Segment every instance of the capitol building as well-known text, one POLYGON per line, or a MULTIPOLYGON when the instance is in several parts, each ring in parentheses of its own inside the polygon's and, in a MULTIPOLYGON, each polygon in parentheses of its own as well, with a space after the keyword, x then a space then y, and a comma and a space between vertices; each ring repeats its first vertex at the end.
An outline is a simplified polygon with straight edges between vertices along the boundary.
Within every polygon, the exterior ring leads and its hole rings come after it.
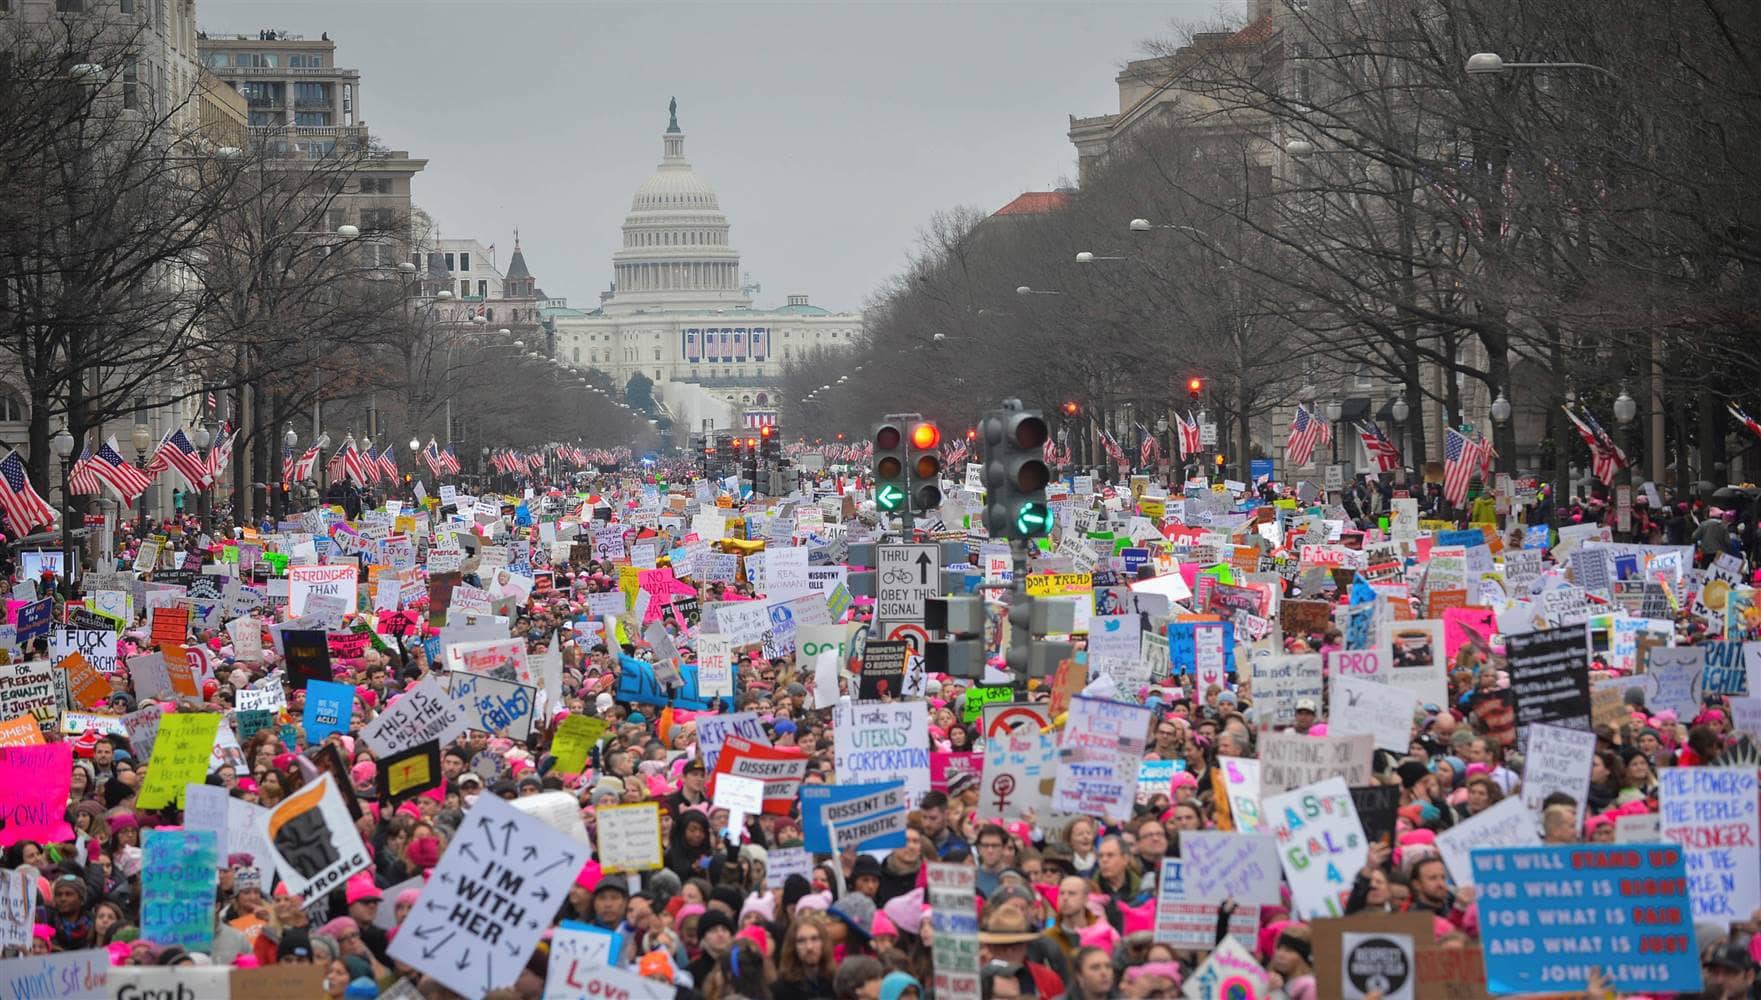
POLYGON ((807 295, 788 295, 787 305, 773 310, 756 309, 742 278, 740 253, 731 244, 729 224, 712 186, 694 171, 684 152, 685 135, 678 125, 675 101, 662 142, 663 157, 655 173, 638 187, 623 225, 621 246, 612 256, 614 282, 595 311, 554 310, 555 356, 576 368, 603 370, 621 387, 640 374, 654 381, 654 395, 682 435, 706 428, 753 427, 775 422, 783 366, 816 347, 852 347, 862 335, 861 314, 832 312, 809 304, 807 295))

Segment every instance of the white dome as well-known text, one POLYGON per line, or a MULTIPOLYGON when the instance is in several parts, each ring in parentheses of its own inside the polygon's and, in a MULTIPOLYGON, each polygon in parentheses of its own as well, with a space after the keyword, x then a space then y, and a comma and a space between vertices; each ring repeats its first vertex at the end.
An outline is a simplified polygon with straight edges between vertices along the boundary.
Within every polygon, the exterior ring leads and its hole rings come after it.
POLYGON ((631 212, 698 210, 719 211, 716 192, 708 182, 694 172, 687 163, 666 162, 637 188, 631 203, 631 212))
POLYGON ((684 134, 674 118, 662 136, 663 156, 655 171, 636 190, 624 223, 621 247, 612 254, 614 293, 601 307, 612 314, 642 310, 740 309, 752 304, 744 291, 739 252, 731 245, 730 228, 713 187, 693 170, 684 153, 684 134))

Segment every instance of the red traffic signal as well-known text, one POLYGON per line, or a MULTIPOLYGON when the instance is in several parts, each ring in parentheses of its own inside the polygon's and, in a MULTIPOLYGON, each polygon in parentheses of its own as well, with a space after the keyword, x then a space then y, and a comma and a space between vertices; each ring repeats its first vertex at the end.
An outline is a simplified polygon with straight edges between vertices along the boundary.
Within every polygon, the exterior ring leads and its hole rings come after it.
POLYGON ((939 429, 933 423, 921 422, 914 425, 911 429, 911 444, 914 449, 925 450, 936 448, 939 444, 941 437, 939 429))
POLYGON ((772 437, 774 429, 772 426, 767 425, 762 427, 760 432, 762 437, 768 440, 768 439, 772 437))
POLYGON ((1197 377, 1193 377, 1188 380, 1187 386, 1190 399, 1194 401, 1198 401, 1202 392, 1203 386, 1203 380, 1197 377))

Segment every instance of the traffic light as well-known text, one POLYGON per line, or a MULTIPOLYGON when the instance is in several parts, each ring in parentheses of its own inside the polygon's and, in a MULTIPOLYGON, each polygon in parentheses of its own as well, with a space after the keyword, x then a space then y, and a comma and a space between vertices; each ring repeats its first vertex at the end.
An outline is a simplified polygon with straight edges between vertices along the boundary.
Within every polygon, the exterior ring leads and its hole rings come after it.
POLYGON ((876 507, 882 513, 896 513, 905 509, 907 497, 905 437, 900 424, 895 422, 884 422, 876 426, 872 436, 876 507))
POLYGON ((767 425, 760 429, 761 439, 761 453, 768 460, 775 460, 779 454, 780 442, 773 426, 767 425))
POLYGON ((1038 412, 1004 409, 989 413, 982 420, 985 454, 982 478, 988 493, 984 516, 987 529, 992 538, 1030 539, 1050 534, 1052 520, 1045 490, 1052 476, 1044 458, 1044 447, 1049 435, 1047 424, 1038 412))
POLYGON ((933 422, 919 421, 912 425, 910 432, 910 480, 913 491, 911 499, 914 510, 925 511, 938 509, 943 501, 940 483, 942 464, 940 452, 941 432, 933 422))
POLYGON ((1193 377, 1188 380, 1187 386, 1190 400, 1195 403, 1199 402, 1203 389, 1203 380, 1198 377, 1193 377))

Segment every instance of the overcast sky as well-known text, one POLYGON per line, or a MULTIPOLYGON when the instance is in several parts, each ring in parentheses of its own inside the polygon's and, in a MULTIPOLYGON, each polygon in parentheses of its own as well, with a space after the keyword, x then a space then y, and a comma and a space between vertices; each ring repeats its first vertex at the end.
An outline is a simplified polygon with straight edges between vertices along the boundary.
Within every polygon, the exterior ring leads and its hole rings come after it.
POLYGON ((921 226, 933 212, 966 204, 993 211, 1023 191, 1048 189, 1076 175, 1067 117, 1117 111, 1116 72, 1149 38, 1169 36, 1173 21, 1208 20, 1239 0, 799 3, 589 3, 582 0, 198 0, 199 23, 210 33, 279 29, 338 41, 337 64, 361 70, 361 110, 377 138, 430 161, 415 183, 415 200, 439 221, 444 234, 492 242, 504 267, 518 225, 529 266, 546 292, 591 309, 611 278, 609 261, 634 190, 659 162, 668 98, 676 96, 692 166, 714 186, 762 305, 778 305, 792 292, 835 310, 856 310, 885 277, 899 270, 921 226))

